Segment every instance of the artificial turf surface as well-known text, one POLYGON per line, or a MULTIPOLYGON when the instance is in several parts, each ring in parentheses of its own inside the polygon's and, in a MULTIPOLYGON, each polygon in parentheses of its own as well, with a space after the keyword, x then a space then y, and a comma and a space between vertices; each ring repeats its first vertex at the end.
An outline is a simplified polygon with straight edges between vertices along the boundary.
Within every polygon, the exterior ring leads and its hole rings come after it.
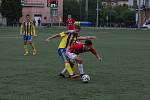
POLYGON ((58 33, 66 29, 62 27, 38 28, 37 31, 38 36, 34 38, 34 42, 37 49, 37 56, 28 55, 30 56, 23 56, 23 42, 19 35, 19 28, 15 27, 1 27, 0 30, 0 100, 149 100, 150 98, 150 30, 118 29, 109 29, 83 28, 80 35, 84 36, 89 35, 93 35, 97 37, 93 42, 94 46, 97 50, 103 57, 103 61, 99 62, 91 53, 80 54, 84 62, 84 69, 87 74, 92 78, 86 85, 79 80, 71 80, 68 78, 59 78, 58 74, 64 66, 60 58, 57 54, 57 48, 59 43, 59 39, 54 39, 48 43, 44 41, 50 35, 58 33))

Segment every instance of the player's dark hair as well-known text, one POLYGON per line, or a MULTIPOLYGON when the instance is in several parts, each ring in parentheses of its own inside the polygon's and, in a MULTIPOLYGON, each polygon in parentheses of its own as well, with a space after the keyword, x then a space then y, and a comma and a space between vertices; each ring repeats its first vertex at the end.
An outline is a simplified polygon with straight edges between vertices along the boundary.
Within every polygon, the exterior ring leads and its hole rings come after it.
POLYGON ((31 15, 27 14, 26 17, 31 15))
POLYGON ((90 40, 86 40, 85 43, 85 45, 92 45, 92 41, 90 40))

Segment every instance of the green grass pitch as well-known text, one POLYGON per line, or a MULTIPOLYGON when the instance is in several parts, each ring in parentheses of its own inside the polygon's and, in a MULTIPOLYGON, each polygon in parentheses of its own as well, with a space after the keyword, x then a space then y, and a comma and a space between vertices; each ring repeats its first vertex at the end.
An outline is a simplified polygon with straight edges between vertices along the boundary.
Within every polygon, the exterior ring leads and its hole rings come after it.
POLYGON ((37 31, 38 37, 34 37, 34 42, 37 49, 37 56, 28 55, 30 56, 23 56, 23 42, 19 37, 19 28, 10 28, 2 27, 0 30, 0 100, 149 100, 150 98, 150 30, 145 30, 113 29, 108 30, 104 29, 88 28, 83 28, 80 35, 84 36, 89 35, 95 35, 97 38, 93 42, 94 46, 97 50, 103 57, 103 61, 99 62, 94 56, 89 53, 81 54, 82 58, 84 62, 84 68, 86 73, 91 76, 91 80, 86 85, 79 80, 71 80, 67 78, 64 79, 57 76, 58 74, 64 66, 60 58, 57 54, 57 50, 59 39, 56 39, 48 43, 47 44, 44 40, 52 34, 56 34, 66 29, 64 28, 38 28, 37 31))

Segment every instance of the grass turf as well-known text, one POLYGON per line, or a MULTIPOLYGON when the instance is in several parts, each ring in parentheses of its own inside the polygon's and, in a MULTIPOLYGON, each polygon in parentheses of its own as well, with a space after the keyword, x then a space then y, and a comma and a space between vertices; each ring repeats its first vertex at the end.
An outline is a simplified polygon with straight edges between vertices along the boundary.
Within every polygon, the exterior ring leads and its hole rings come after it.
POLYGON ((83 28, 81 32, 82 36, 90 35, 94 35, 98 38, 93 41, 94 46, 97 50, 103 57, 103 62, 97 61, 95 57, 89 53, 81 54, 84 61, 84 68, 86 73, 90 75, 91 81, 87 84, 82 83, 80 80, 70 80, 67 78, 64 79, 57 76, 63 67, 63 63, 57 54, 57 47, 60 39, 56 39, 48 43, 43 41, 50 35, 66 30, 63 28, 37 28, 38 37, 34 37, 34 42, 36 46, 38 55, 34 56, 31 55, 27 56, 23 56, 23 44, 20 38, 18 38, 19 28, 4 27, 0 29, 0 87, 0 100, 149 100, 150 96, 150 60, 150 30, 130 30, 124 29, 120 30, 116 29, 109 30, 92 28, 83 28))

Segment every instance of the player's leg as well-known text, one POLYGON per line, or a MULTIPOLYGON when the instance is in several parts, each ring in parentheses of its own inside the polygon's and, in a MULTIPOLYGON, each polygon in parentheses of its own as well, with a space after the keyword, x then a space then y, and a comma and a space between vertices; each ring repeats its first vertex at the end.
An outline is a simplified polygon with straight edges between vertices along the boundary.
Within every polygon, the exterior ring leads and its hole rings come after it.
MULTIPOLYGON (((58 50, 58 54, 61 58, 64 63, 66 59, 67 60, 65 55, 66 51, 66 48, 59 48, 58 50)), ((65 72, 66 74, 67 70, 65 66, 61 72, 60 72, 59 76, 62 76, 64 79, 65 76, 65 72)), ((69 69, 68 68, 68 70, 69 70, 69 69)))
POLYGON ((70 64, 67 59, 65 54, 65 50, 64 52, 65 49, 61 49, 60 52, 61 50, 62 57, 64 61, 66 70, 68 71, 69 75, 73 75, 73 72, 71 68, 70 64))
MULTIPOLYGON (((58 54, 61 58, 64 63, 64 59, 65 59, 62 54, 64 53, 65 55, 66 49, 67 48, 59 48, 58 50, 58 54)), ((59 76, 62 76, 64 79, 65 75, 65 74, 67 71, 65 67, 64 68, 60 73, 59 76)))
POLYGON ((28 55, 28 51, 27 42, 24 42, 24 54, 25 56, 28 55))
POLYGON ((59 76, 63 76, 61 77, 65 78, 65 74, 67 71, 65 67, 60 73, 59 76))
POLYGON ((73 78, 75 78, 79 76, 75 74, 74 73, 68 60, 66 54, 66 52, 61 52, 62 54, 63 60, 64 58, 65 67, 67 71, 68 72, 70 77, 73 78))
POLYGON ((25 56, 28 55, 28 51, 27 42, 27 36, 24 35, 23 37, 24 43, 24 54, 25 56))
POLYGON ((72 69, 74 73, 75 73, 79 74, 77 70, 78 64, 75 62, 73 65, 72 69))
POLYGON ((71 59, 68 59, 70 64, 73 71, 74 72, 75 72, 77 67, 77 63, 73 61, 73 62, 69 60, 71 59))
MULTIPOLYGON (((75 72, 77 68, 77 64, 76 63, 74 64, 69 61, 71 67, 73 72, 75 72)), ((65 68, 60 72, 59 76, 62 76, 64 78, 67 71, 67 69, 65 68)), ((64 60, 63 61, 64 63, 64 60)))
MULTIPOLYGON (((77 56, 75 53, 66 52, 66 56, 69 58, 70 62, 74 64, 72 69, 74 73, 75 73, 75 72, 77 68, 77 63, 75 59, 77 56)), ((79 76, 78 74, 77 76, 79 76)))
POLYGON ((80 73, 81 78, 84 74, 83 63, 83 62, 80 56, 78 54, 76 58, 75 58, 78 63, 78 69, 80 73))
POLYGON ((32 48, 32 54, 35 55, 36 55, 36 49, 34 43, 32 41, 32 36, 29 36, 28 39, 28 41, 30 45, 32 48))

